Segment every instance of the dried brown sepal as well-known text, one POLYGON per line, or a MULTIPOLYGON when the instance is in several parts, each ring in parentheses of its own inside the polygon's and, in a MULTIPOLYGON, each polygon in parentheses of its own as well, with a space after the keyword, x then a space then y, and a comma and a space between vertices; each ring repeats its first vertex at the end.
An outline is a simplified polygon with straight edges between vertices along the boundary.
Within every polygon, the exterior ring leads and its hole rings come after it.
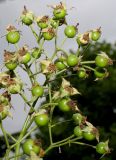
POLYGON ((6 50, 4 50, 4 61, 7 62, 12 60, 16 58, 16 55, 14 53, 16 52, 10 52, 6 50))
POLYGON ((2 95, 3 96, 9 100, 10 102, 11 100, 11 95, 7 92, 9 91, 5 91, 2 95))
POLYGON ((90 42, 89 41, 89 33, 87 32, 88 33, 84 33, 83 36, 83 40, 90 42))
POLYGON ((56 66, 54 64, 50 63, 47 69, 48 69, 48 72, 52 73, 56 71, 56 66))
POLYGON ((4 107, 1 103, 0 105, 0 112, 3 112, 4 108, 4 107))
POLYGON ((43 33, 46 32, 50 33, 51 35, 55 35, 55 32, 53 28, 49 27, 50 28, 46 28, 42 30, 43 33))
POLYGON ((18 53, 20 56, 24 56, 27 52, 28 50, 28 46, 24 45, 26 46, 24 46, 20 49, 19 49, 18 53))
POLYGON ((6 29, 8 32, 13 31, 17 31, 17 29, 15 28, 16 27, 12 25, 8 25, 6 29))
POLYGON ((24 10, 23 8, 22 14, 25 15, 29 12, 28 11, 25 5, 24 6, 24 10))
POLYGON ((44 157, 45 155, 45 151, 41 148, 39 153, 39 157, 44 157))
POLYGON ((39 21, 39 22, 43 22, 44 23, 48 22, 49 18, 49 17, 50 16, 46 15, 42 17, 41 17, 39 21))
POLYGON ((16 83, 16 82, 13 78, 9 78, 11 79, 8 79, 7 84, 8 86, 13 85, 17 84, 16 83))

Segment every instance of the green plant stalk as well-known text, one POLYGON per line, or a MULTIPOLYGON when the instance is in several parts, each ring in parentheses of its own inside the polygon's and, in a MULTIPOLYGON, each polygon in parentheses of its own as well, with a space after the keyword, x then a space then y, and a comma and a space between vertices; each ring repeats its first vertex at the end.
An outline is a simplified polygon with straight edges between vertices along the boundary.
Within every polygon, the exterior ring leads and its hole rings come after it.
POLYGON ((15 143, 17 141, 10 133, 6 132, 6 133, 15 143))
POLYGON ((25 95, 21 92, 19 93, 21 97, 22 97, 26 104, 30 106, 31 107, 32 107, 30 103, 28 101, 25 95))
POLYGON ((79 45, 76 53, 77 57, 79 56, 80 52, 80 47, 79 45))
MULTIPOLYGON (((40 44, 38 54, 40 53, 43 47, 45 41, 44 38, 40 44)), ((32 64, 36 61, 36 58, 34 58, 29 66, 29 68, 30 68, 32 64)), ((33 75, 33 74, 32 73, 32 75, 33 75)))
POLYGON ((18 52, 19 48, 19 47, 17 43, 14 44, 16 49, 17 49, 18 52))
POLYGON ((48 103, 43 105, 42 104, 41 108, 46 108, 50 106, 55 105, 55 106, 59 104, 57 103, 48 103))
MULTIPOLYGON (((58 146, 62 144, 64 145, 67 141, 68 140, 74 137, 74 135, 72 135, 67 138, 60 141, 56 142, 52 144, 45 150, 45 154, 46 154, 52 149, 56 147, 60 147, 58 146)), ((68 141, 68 143, 69 143, 69 142, 68 141)))
MULTIPOLYGON (((18 155, 18 153, 20 149, 20 144, 22 141, 22 139, 25 140, 23 139, 24 135, 27 136, 29 135, 25 135, 26 131, 28 130, 31 125, 33 121, 33 119, 30 120, 30 118, 29 114, 28 114, 24 124, 21 132, 20 133, 19 138, 16 143, 9 147, 9 148, 6 153, 5 158, 6 156, 6 160, 10 159, 8 158, 10 150, 16 146, 15 155, 18 155), (29 122, 31 123, 27 124, 29 120, 31 121, 29 122)), ((34 107, 37 101, 35 101, 32 105, 32 107, 34 107)), ((29 113, 30 113, 32 109, 31 107, 29 113)), ((18 160, 17 157, 16 160, 18 160)), ((24 100, 25 102, 25 99, 24 100)))
POLYGON ((29 77, 32 84, 33 86, 34 82, 32 81, 35 81, 34 77, 31 75, 33 75, 32 71, 31 71, 29 66, 26 64, 25 65, 26 71, 29 77))
POLYGON ((37 41, 38 42, 40 38, 33 28, 32 24, 31 26, 30 24, 30 28, 33 34, 37 41))
POLYGON ((80 64, 94 64, 96 62, 94 61, 82 61, 84 62, 80 62, 80 64))
POLYGON ((85 50, 86 52, 87 50, 90 46, 90 43, 89 43, 81 54, 84 54, 85 50))
POLYGON ((8 139, 7 134, 3 126, 2 121, 1 119, 0 123, 0 127, 4 136, 7 148, 9 148, 10 147, 8 139))
POLYGON ((54 127, 63 123, 69 122, 73 120, 71 119, 72 120, 67 120, 59 122, 56 123, 51 126, 52 127, 54 127))
MULTIPOLYGON (((52 121, 52 116, 54 108, 55 107, 51 107, 50 112, 50 118, 48 126, 49 134, 50 142, 51 146, 53 142, 52 137, 51 125, 52 121)), ((49 102, 51 103, 52 102, 51 91, 51 84, 49 82, 48 86, 49 98, 49 102)))
POLYGON ((95 71, 95 69, 89 66, 85 65, 83 65, 83 67, 90 70, 95 71))
POLYGON ((92 147, 92 148, 96 149, 96 146, 95 146, 81 142, 71 142, 71 143, 80 145, 92 147))
POLYGON ((60 141, 54 143, 54 145, 57 145, 62 143, 74 137, 74 134, 72 134, 72 135, 60 141))
POLYGON ((57 38, 58 26, 56 29, 55 42, 55 49, 53 54, 50 60, 52 61, 56 55, 57 53, 57 38))
POLYGON ((87 144, 82 142, 78 142, 76 140, 77 140, 83 137, 78 137, 74 139, 70 139, 74 137, 74 135, 71 136, 61 141, 54 143, 48 147, 47 149, 45 150, 45 154, 47 154, 51 149, 69 144, 70 145, 70 144, 78 144, 78 145, 88 146, 94 148, 95 150, 96 146, 90 145, 90 144, 87 144), (75 141, 76 141, 76 142, 75 141))
POLYGON ((62 42, 59 48, 62 48, 65 43, 67 39, 66 35, 62 42))
MULTIPOLYGON (((28 115, 23 126, 22 130, 21 131, 18 139, 17 142, 21 140, 25 134, 26 132, 26 127, 27 123, 29 120, 30 116, 28 115)), ((16 146, 15 152, 15 156, 18 155, 19 154, 20 146, 20 141, 16 146)), ((19 160, 17 159, 19 158, 15 157, 15 160, 19 160)))
MULTIPOLYGON (((26 135, 21 138, 23 139, 21 139, 11 146, 10 149, 12 149, 13 148, 24 140, 34 131, 39 127, 35 126, 32 128, 31 128, 27 134, 24 134, 26 135)), ((28 130, 28 127, 25 129, 28 130)))

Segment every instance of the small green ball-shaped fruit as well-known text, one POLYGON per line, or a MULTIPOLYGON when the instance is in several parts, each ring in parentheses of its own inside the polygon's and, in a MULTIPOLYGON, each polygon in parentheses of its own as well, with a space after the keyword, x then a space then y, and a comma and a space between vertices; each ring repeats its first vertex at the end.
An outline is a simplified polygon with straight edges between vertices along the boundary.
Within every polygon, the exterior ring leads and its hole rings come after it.
POLYGON ((77 76, 81 79, 87 78, 86 77, 86 71, 84 69, 80 69, 77 74, 79 75, 77 76))
MULTIPOLYGON (((90 129, 89 131, 89 127, 88 126, 88 131, 86 130, 87 131, 83 131, 83 136, 86 140, 91 141, 95 139, 96 137, 95 133, 93 133, 90 129)), ((87 128, 87 127, 86 126, 86 128, 87 128)))
POLYGON ((76 124, 81 124, 83 119, 83 116, 79 113, 75 113, 75 115, 74 113, 72 117, 74 121, 76 124))
POLYGON ((64 31, 65 35, 69 38, 74 38, 76 34, 76 30, 75 26, 67 26, 64 31))
POLYGON ((62 70, 66 68, 66 66, 63 62, 59 61, 58 60, 55 64, 58 70, 62 70))
POLYGON ((6 35, 6 41, 7 39, 8 43, 15 44, 18 42, 19 42, 20 38, 20 34, 19 31, 9 31, 6 35))
POLYGON ((66 15, 66 10, 62 8, 57 9, 56 7, 53 12, 55 18, 59 20, 62 19, 64 19, 66 15))
POLYGON ((74 135, 78 137, 81 137, 82 135, 82 129, 78 126, 77 125, 74 129, 74 135))
POLYGON ((106 143, 104 142, 99 142, 96 147, 96 152, 100 154, 104 154, 107 153, 108 147, 106 143))
POLYGON ((23 152, 28 155, 31 155, 31 152, 34 152, 35 154, 39 154, 40 150, 40 146, 33 141, 35 140, 29 139, 25 141, 22 146, 23 152))
POLYGON ((59 109, 64 112, 67 112, 71 110, 71 106, 67 103, 71 100, 64 98, 60 100, 58 104, 59 109))
POLYGON ((44 91, 43 87, 38 85, 36 85, 32 87, 32 95, 36 97, 41 97, 43 95, 44 91))
POLYGON ((94 41, 100 40, 99 39, 101 36, 101 32, 96 30, 97 31, 92 31, 91 35, 91 39, 94 41))
POLYGON ((22 57, 21 63, 26 64, 29 62, 30 62, 31 58, 31 56, 29 52, 28 52, 23 56, 22 57))
POLYGON ((53 39, 54 38, 54 34, 52 33, 47 32, 43 32, 43 36, 45 40, 49 40, 48 41, 53 39))
POLYGON ((49 118, 47 114, 43 113, 44 114, 39 114, 36 116, 35 116, 34 120, 37 125, 40 126, 46 126, 48 124, 49 120, 49 118))
POLYGON ((104 56, 98 55, 95 59, 95 63, 98 67, 102 67, 102 68, 107 66, 108 64, 108 58, 104 56))
POLYGON ((76 55, 72 54, 70 54, 67 59, 67 64, 72 67, 73 67, 78 64, 78 57, 76 55))
POLYGON ((5 66, 10 70, 14 70, 17 66, 17 62, 8 62, 4 64, 6 65, 5 66))

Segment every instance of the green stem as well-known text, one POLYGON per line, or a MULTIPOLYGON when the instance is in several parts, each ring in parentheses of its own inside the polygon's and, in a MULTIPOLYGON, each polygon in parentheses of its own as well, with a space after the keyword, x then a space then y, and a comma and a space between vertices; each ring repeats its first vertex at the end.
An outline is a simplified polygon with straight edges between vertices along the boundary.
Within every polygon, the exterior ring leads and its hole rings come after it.
POLYGON ((30 24, 30 28, 33 34, 37 41, 38 43, 39 37, 38 35, 33 28, 32 24, 31 26, 30 24))
POLYGON ((55 74, 55 76, 57 76, 62 73, 66 71, 68 69, 64 69, 60 71, 55 74))
POLYGON ((4 136, 4 137, 6 144, 7 148, 9 148, 10 147, 8 139, 7 134, 3 126, 2 121, 0 123, 0 127, 4 136))
POLYGON ((6 133, 15 143, 17 141, 10 133, 6 132, 6 133))
POLYGON ((51 127, 55 127, 56 125, 60 125, 60 124, 72 121, 72 118, 71 120, 67 120, 59 122, 56 123, 51 126, 51 127))
POLYGON ((65 37, 62 42, 60 46, 60 48, 62 48, 67 39, 67 37, 65 37))
MULTIPOLYGON (((52 108, 51 106, 50 114, 50 118, 48 126, 49 132, 50 144, 52 145, 53 142, 52 137, 51 125, 52 121, 52 117, 53 111, 55 106, 53 106, 52 108)), ((51 91, 51 86, 50 82, 48 86, 49 88, 48 87, 49 95, 49 102, 51 103, 52 102, 51 91)))
POLYGON ((56 142, 52 144, 56 145, 60 144, 74 137, 74 135, 73 135, 69 136, 69 137, 57 142, 56 142))
POLYGON ((45 108, 49 106, 55 105, 55 106, 59 104, 57 103, 48 103, 43 105, 42 104, 41 108, 45 108))
POLYGON ((26 97, 23 92, 21 92, 19 93, 21 97, 22 97, 26 104, 30 106, 31 107, 32 107, 30 103, 28 101, 26 97))
POLYGON ((79 45, 76 53, 77 57, 79 56, 80 52, 80 47, 79 45))
MULTIPOLYGON (((20 150, 20 140, 22 139, 26 132, 26 126, 30 118, 30 116, 28 115, 23 126, 22 130, 21 131, 18 139, 17 142, 19 142, 16 146, 15 152, 15 156, 18 155, 20 150)), ((17 159, 19 158, 15 157, 15 160, 19 160, 17 159)))
POLYGON ((17 49, 18 52, 19 48, 19 47, 17 43, 14 44, 16 49, 17 49))
POLYGON ((85 48, 81 54, 84 54, 86 52, 84 51, 88 51, 87 50, 90 46, 90 42, 85 48))
POLYGON ((82 61, 84 62, 80 62, 80 64, 94 64, 96 62, 94 61, 82 61))
POLYGON ((58 25, 56 29, 55 42, 55 49, 53 54, 51 58, 51 62, 53 60, 57 53, 57 37, 58 27, 58 25))
POLYGON ((51 144, 45 151, 45 154, 47 154, 50 150, 54 148, 51 144))
MULTIPOLYGON (((38 54, 40 53, 43 47, 45 40, 43 39, 40 45, 39 49, 38 54)), ((30 68, 32 64, 36 61, 36 58, 34 58, 29 66, 29 68, 30 68)))
POLYGON ((92 147, 92 148, 96 149, 96 146, 95 146, 81 142, 71 142, 71 143, 80 145, 92 147))
POLYGON ((33 84, 33 80, 35 78, 31 75, 33 75, 32 71, 31 71, 29 66, 26 64, 25 63, 25 67, 28 75, 32 84, 33 84))
POLYGON ((83 67, 90 70, 95 71, 95 69, 89 66, 83 65, 83 67))

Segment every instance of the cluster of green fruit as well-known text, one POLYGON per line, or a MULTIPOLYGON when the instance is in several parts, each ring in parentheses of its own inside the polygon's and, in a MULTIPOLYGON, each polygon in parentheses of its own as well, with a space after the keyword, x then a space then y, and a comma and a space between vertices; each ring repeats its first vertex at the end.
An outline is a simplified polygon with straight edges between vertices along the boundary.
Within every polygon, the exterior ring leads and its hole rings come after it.
MULTIPOLYGON (((78 30, 77 26, 68 25, 66 21, 67 11, 65 5, 62 3, 58 4, 60 5, 52 6, 53 10, 53 17, 49 19, 49 16, 35 17, 33 13, 27 10, 25 6, 20 18, 21 22, 30 28, 36 39, 39 46, 34 48, 30 50, 26 45, 21 48, 18 47, 17 43, 19 42, 21 34, 14 26, 8 26, 7 29, 6 39, 8 43, 15 45, 17 49, 16 52, 4 51, 4 58, 5 66, 9 70, 0 74, 0 87, 6 89, 6 94, 0 95, 0 118, 3 120, 9 114, 8 110, 10 109, 10 101, 9 96, 12 94, 20 94, 24 100, 31 108, 32 113, 31 116, 39 128, 40 127, 48 126, 49 130, 50 137, 52 140, 52 132, 50 127, 49 127, 52 123, 52 116, 49 116, 48 112, 53 113, 53 108, 58 107, 60 111, 65 112, 74 111, 73 119, 77 126, 74 129, 74 136, 78 137, 83 138, 89 141, 96 139, 98 140, 97 146, 95 147, 97 152, 101 154, 106 154, 110 152, 108 145, 108 141, 104 142, 99 142, 99 135, 98 130, 90 123, 86 119, 80 112, 77 106, 73 100, 71 100, 71 96, 79 93, 68 81, 63 78, 63 75, 67 77, 69 70, 73 74, 78 75, 79 78, 84 79, 88 76, 87 71, 93 71, 97 79, 102 79, 108 76, 108 73, 106 67, 111 64, 112 64, 112 60, 108 57, 106 53, 101 52, 101 53, 97 55, 94 61, 83 61, 83 54, 82 56, 80 48, 85 48, 91 43, 100 39, 101 33, 101 28, 96 29, 88 31, 82 34, 77 34, 78 30), (64 24, 66 26, 64 30, 64 35, 68 38, 75 38, 78 45, 78 50, 76 54, 69 54, 61 48, 58 47, 56 43, 57 37, 57 32, 58 28, 64 24), (16 74, 15 70, 18 66, 22 68, 25 72, 26 71, 31 81, 32 85, 31 89, 32 101, 27 100, 23 94, 22 96, 22 92, 24 88, 23 84, 16 74), (47 58, 43 60, 40 60, 41 54, 44 54, 43 44, 45 41, 49 41, 55 38, 55 51, 51 58, 47 58), (33 73, 31 66, 38 58, 39 60, 37 65, 40 66, 40 73, 44 74, 46 78, 44 85, 42 86, 39 85, 37 77, 35 75, 39 73, 33 73), (49 103, 45 105, 47 109, 41 106, 39 111, 34 108, 33 104, 35 105, 38 99, 45 95, 44 88, 47 88, 47 92, 49 96, 49 103), (48 85, 52 80, 56 80, 56 78, 58 74, 62 80, 62 83, 60 87, 56 86, 55 89, 48 85), (32 25, 35 21, 41 32, 38 34, 33 30, 32 25), (85 64, 93 64, 95 68, 93 68, 85 64), (59 51, 63 52, 58 58, 57 55, 59 51)), ((22 148, 25 154, 29 155, 33 152, 41 157, 41 152, 44 152, 40 143, 32 139, 28 139, 22 144, 22 148)))

